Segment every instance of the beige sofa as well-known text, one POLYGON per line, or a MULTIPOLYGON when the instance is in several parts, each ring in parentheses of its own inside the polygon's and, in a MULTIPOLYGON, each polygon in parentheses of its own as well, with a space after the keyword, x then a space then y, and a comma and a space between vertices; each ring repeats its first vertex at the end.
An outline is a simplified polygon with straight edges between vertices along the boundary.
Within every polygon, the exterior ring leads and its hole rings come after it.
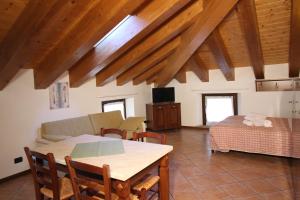
POLYGON ((41 124, 40 138, 36 141, 39 143, 48 143, 60 141, 70 137, 72 137, 84 134, 89 134, 93 135, 95 134, 99 134, 101 128, 114 128, 125 129, 127 132, 127 139, 131 139, 133 131, 144 131, 144 123, 145 117, 129 117, 124 120, 122 116, 120 111, 113 111, 111 112, 107 112, 91 114, 84 116, 56 121, 43 123, 41 124))

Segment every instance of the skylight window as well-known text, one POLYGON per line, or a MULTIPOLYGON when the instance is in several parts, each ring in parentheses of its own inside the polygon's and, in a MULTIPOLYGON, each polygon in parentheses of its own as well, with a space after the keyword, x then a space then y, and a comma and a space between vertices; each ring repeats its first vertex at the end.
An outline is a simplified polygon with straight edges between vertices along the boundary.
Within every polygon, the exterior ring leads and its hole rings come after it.
POLYGON ((103 37, 93 46, 96 47, 102 42, 110 35, 120 26, 128 19, 129 19, 130 15, 127 16, 120 22, 112 29, 103 37))

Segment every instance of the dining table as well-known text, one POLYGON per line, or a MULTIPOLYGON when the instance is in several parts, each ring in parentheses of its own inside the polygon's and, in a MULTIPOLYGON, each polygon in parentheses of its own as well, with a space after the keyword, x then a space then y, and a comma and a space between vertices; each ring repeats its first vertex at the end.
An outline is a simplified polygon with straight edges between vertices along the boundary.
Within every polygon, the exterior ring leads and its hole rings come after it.
MULTIPOLYGON (((82 155, 77 158, 71 158, 74 160, 84 163, 99 167, 103 167, 103 164, 109 165, 113 189, 119 197, 120 200, 130 200, 130 195, 132 186, 145 175, 157 168, 160 177, 159 188, 159 199, 164 200, 169 200, 169 153, 171 153, 174 148, 170 145, 165 145, 153 143, 133 141, 131 140, 123 140, 114 138, 98 136, 99 135, 91 135, 85 134, 78 136, 69 138, 62 141, 36 147, 33 150, 42 154, 53 153, 59 170, 67 172, 67 169, 65 161, 65 156, 71 155, 76 145, 89 143, 113 141, 120 140, 123 150, 120 152, 115 152, 110 154, 87 156, 82 155)), ((77 153, 78 155, 78 148, 77 153)))

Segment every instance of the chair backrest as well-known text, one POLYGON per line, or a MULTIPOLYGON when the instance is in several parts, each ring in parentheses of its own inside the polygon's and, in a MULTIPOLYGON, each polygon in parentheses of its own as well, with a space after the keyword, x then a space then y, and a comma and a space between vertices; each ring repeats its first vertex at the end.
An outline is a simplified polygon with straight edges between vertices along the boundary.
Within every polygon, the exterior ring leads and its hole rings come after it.
POLYGON ((40 189, 45 186, 53 191, 53 200, 60 200, 59 183, 55 159, 54 160, 54 156, 52 153, 48 153, 47 155, 32 151, 27 147, 24 148, 29 163, 34 182, 36 197, 37 200, 43 199, 41 197, 40 189))
POLYGON ((101 128, 100 133, 101 136, 104 136, 108 134, 115 134, 120 136, 121 138, 122 139, 126 139, 127 137, 127 132, 128 131, 114 128, 105 129, 107 128, 101 128))
POLYGON ((165 134, 150 132, 144 132, 136 133, 137 132, 133 133, 133 140, 138 141, 142 141, 143 143, 145 138, 149 138, 156 139, 161 144, 166 144, 166 141, 167 139, 165 134))
POLYGON ((102 168, 75 161, 72 160, 70 156, 66 156, 65 159, 69 172, 75 197, 75 200, 99 200, 99 198, 93 198, 93 196, 101 198, 107 200, 111 200, 111 187, 110 170, 108 165, 103 165, 102 168), (80 193, 80 186, 85 186, 89 193, 92 193, 92 197, 87 195, 86 193, 80 193), (103 180, 102 182, 101 177, 103 180))

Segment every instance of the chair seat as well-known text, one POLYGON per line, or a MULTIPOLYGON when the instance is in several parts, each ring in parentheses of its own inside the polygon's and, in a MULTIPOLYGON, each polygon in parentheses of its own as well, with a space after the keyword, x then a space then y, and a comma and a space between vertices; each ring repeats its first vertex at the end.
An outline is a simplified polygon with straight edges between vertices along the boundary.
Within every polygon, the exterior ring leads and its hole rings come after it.
POLYGON ((145 189, 148 191, 151 188, 156 184, 157 184, 160 179, 160 177, 158 176, 150 176, 148 177, 143 181, 139 183, 133 187, 133 190, 140 191, 144 188, 145 189))
MULTIPOLYGON (((111 200, 117 200, 120 198, 114 193, 112 193, 111 198, 111 200)), ((130 194, 130 199, 133 200, 139 200, 139 199, 136 195, 132 194, 130 194)), ((93 198, 100 200, 104 200, 104 199, 97 196, 93 196, 93 198)))
MULTIPOLYGON (((59 179, 59 185, 60 199, 62 200, 67 199, 73 196, 74 195, 72 187, 71 180, 68 178, 64 177, 59 179)), ((40 192, 47 197, 53 199, 53 191, 51 189, 44 187, 40 189, 40 192)))
MULTIPOLYGON (((118 200, 119 198, 117 194, 113 193, 111 193, 111 200, 118 200)), ((130 193, 130 199, 133 200, 139 200, 138 196, 134 195, 135 194, 130 193)), ((98 193, 102 195, 104 195, 104 186, 103 186, 98 193)), ((105 200, 104 199, 98 196, 93 196, 93 198, 101 200, 105 200)))

